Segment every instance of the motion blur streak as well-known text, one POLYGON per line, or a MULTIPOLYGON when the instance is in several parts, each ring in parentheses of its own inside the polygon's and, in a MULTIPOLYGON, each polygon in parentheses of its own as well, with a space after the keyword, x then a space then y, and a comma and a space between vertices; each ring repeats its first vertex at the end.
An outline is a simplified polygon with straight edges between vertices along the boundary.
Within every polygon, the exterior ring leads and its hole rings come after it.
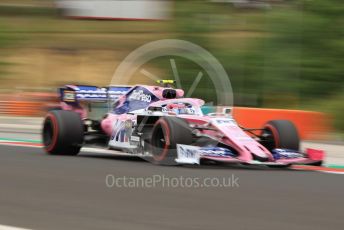
MULTIPOLYGON (((343 56, 341 17, 343 10, 339 6, 342 0, 248 1, 154 1, 149 0, 127 1, 111 0, 107 1, 19 0, 1 0, 0 5, 0 99, 0 114, 39 116, 45 113, 41 111, 55 106, 56 98, 56 88, 66 83, 74 83, 104 86, 108 84, 117 66, 129 52, 145 43, 159 39, 170 38, 184 39, 206 48, 223 64, 230 77, 234 91, 235 106, 299 109, 329 113, 332 120, 328 122, 334 126, 330 138, 343 139, 344 121, 341 115, 344 111, 343 102, 343 56), (88 19, 84 20, 70 19, 71 16, 88 19)), ((185 89, 190 88, 199 71, 198 66, 185 60, 173 57, 178 66, 181 83, 185 89)), ((209 76, 204 75, 192 95, 216 103, 215 94, 209 76)), ((154 75, 168 79, 173 75, 167 59, 148 63, 145 69, 154 75)), ((153 83, 144 74, 137 72, 131 83, 153 83)))
MULTIPOLYGON (((149 0, 0 0, 0 142, 8 144, 15 140, 16 146, 0 145, 0 225, 37 229, 151 229, 215 229, 231 227, 235 229, 343 229, 343 190, 342 175, 331 174, 342 173, 344 147, 344 53, 343 0, 171 0, 167 1, 149 0), (300 170, 267 170, 259 168, 211 166, 162 167, 126 157, 110 156, 87 149, 78 157, 44 155, 40 142, 43 117, 48 111, 59 107, 57 89, 65 84, 107 86, 118 66, 132 51, 145 44, 162 39, 176 39, 191 42, 209 51, 223 66, 232 85, 234 97, 233 114, 240 125, 257 128, 270 119, 291 119, 296 125, 306 146, 327 150, 326 164, 336 165, 337 169, 322 169, 331 173, 314 172, 317 168, 298 166, 300 170), (234 174, 240 179, 240 188, 233 189, 217 188, 150 188, 124 189, 107 188, 103 180, 108 174, 137 178, 157 174, 172 177, 210 177, 221 178, 234 174)), ((174 55, 157 58, 146 63, 132 75, 128 84, 144 84, 155 85, 154 79, 174 79, 175 68, 182 87, 191 97, 203 99, 214 112, 223 110, 222 104, 217 101, 214 84, 208 74, 196 62, 174 55)), ((100 106, 89 108, 93 111, 107 109, 100 106)))
POLYGON ((146 162, 119 157, 97 156, 91 153, 84 153, 80 157, 47 156, 39 149, 22 147, 0 146, 0 180, 2 184, 0 192, 0 223, 9 223, 34 229, 84 229, 112 229, 116 227, 122 229, 138 228, 143 229, 188 229, 195 227, 202 229, 231 227, 252 229, 286 229, 292 227, 299 229, 336 229, 342 226, 340 199, 344 188, 343 183, 338 183, 342 175, 285 170, 271 170, 234 168, 230 169, 219 166, 205 166, 200 168, 156 166, 146 162), (135 189, 127 188, 108 188, 105 183, 105 177, 110 173, 116 175, 126 175, 130 177, 147 177, 163 173, 169 177, 207 177, 222 178, 232 174, 239 178, 240 188, 146 188, 135 189))

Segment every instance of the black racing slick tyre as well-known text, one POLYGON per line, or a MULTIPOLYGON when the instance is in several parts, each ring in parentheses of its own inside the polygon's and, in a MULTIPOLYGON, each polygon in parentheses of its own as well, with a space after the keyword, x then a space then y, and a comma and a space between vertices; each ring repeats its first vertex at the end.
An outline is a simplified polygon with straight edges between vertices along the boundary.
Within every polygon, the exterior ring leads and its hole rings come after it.
POLYGON ((55 110, 49 112, 46 117, 44 121, 42 133, 42 137, 45 151, 49 154, 58 155, 77 155, 80 151, 84 138, 84 132, 83 123, 79 114, 71 111, 55 110))
POLYGON ((177 144, 192 145, 192 132, 188 124, 188 122, 183 119, 176 117, 161 117, 155 124, 153 128, 150 142, 152 155, 153 157, 154 163, 165 165, 176 165, 177 149, 177 144))
POLYGON ((272 120, 265 124, 262 135, 263 139, 264 140, 262 144, 270 150, 277 148, 280 148, 294 150, 298 151, 300 148, 300 138, 297 129, 293 123, 291 121, 287 120, 272 120))

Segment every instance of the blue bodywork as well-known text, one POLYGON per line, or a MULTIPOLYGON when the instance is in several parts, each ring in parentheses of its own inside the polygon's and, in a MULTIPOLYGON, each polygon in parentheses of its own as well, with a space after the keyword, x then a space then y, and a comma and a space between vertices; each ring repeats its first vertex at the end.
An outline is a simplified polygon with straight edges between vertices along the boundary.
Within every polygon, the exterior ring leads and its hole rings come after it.
POLYGON ((225 148, 217 147, 201 147, 199 151, 202 156, 217 157, 235 157, 235 154, 230 150, 225 148))
POLYGON ((103 102, 109 100, 115 101, 125 94, 132 88, 128 86, 119 86, 101 87, 91 86, 77 85, 75 86, 66 86, 59 89, 60 100, 68 103, 72 103, 76 104, 81 101, 99 102, 103 102))
POLYGON ((119 102, 119 104, 114 108, 113 113, 116 114, 120 114, 129 113, 133 111, 147 108, 150 104, 159 100, 159 98, 155 96, 152 92, 145 88, 140 86, 135 86, 137 87, 132 88, 127 94, 125 99, 124 102, 119 102))
POLYGON ((303 154, 298 152, 294 150, 284 149, 273 149, 272 152, 272 154, 275 160, 284 159, 286 159, 301 158, 305 156, 303 154))

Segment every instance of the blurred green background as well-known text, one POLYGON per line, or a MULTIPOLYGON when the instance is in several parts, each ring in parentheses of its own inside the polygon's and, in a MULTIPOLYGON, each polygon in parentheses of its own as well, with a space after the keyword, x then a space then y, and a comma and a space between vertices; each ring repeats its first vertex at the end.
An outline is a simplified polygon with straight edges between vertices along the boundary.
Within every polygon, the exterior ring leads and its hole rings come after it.
MULTIPOLYGON (((195 43, 207 49, 222 63, 229 75, 234 92, 234 105, 254 107, 304 109, 330 113, 334 119, 334 124, 338 132, 344 132, 344 38, 344 5, 342 0, 301 0, 267 1, 257 7, 239 7, 234 4, 205 1, 195 1, 179 0, 173 2, 173 19, 164 21, 116 21, 94 20, 73 20, 62 17, 51 0, 0 0, 0 78, 2 94, 25 90, 49 90, 64 82, 69 81, 102 85, 109 82, 116 67, 124 57, 137 47, 150 41, 166 38, 184 39, 195 43)), ((184 77, 182 86, 189 87, 197 73, 197 66, 191 65, 184 60, 176 60, 184 77)), ((194 96, 212 100, 215 92, 209 88, 210 82, 205 76, 196 90, 194 96)), ((160 61, 150 65, 156 74, 169 78, 170 71, 166 71, 167 66, 160 61)))

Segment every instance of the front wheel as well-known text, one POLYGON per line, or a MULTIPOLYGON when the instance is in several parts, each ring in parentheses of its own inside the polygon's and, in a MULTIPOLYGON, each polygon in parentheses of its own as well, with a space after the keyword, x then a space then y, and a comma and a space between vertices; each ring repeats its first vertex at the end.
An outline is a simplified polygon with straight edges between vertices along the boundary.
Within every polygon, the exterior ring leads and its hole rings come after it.
POLYGON ((272 120, 265 124, 262 135, 262 143, 265 147, 271 151, 273 149, 278 148, 294 150, 298 151, 300 147, 300 140, 299 135, 297 129, 293 123, 291 121, 287 120, 272 120))
POLYGON ((177 158, 177 144, 192 145, 192 132, 187 122, 183 119, 176 117, 161 117, 155 124, 152 131, 152 135, 150 141, 151 152, 152 152, 154 163, 166 165, 176 165, 175 159, 177 158))
POLYGON ((83 143, 84 135, 83 123, 79 114, 71 111, 55 110, 49 112, 46 117, 44 121, 42 133, 42 137, 45 151, 49 154, 60 155, 77 155, 79 152, 83 143))

